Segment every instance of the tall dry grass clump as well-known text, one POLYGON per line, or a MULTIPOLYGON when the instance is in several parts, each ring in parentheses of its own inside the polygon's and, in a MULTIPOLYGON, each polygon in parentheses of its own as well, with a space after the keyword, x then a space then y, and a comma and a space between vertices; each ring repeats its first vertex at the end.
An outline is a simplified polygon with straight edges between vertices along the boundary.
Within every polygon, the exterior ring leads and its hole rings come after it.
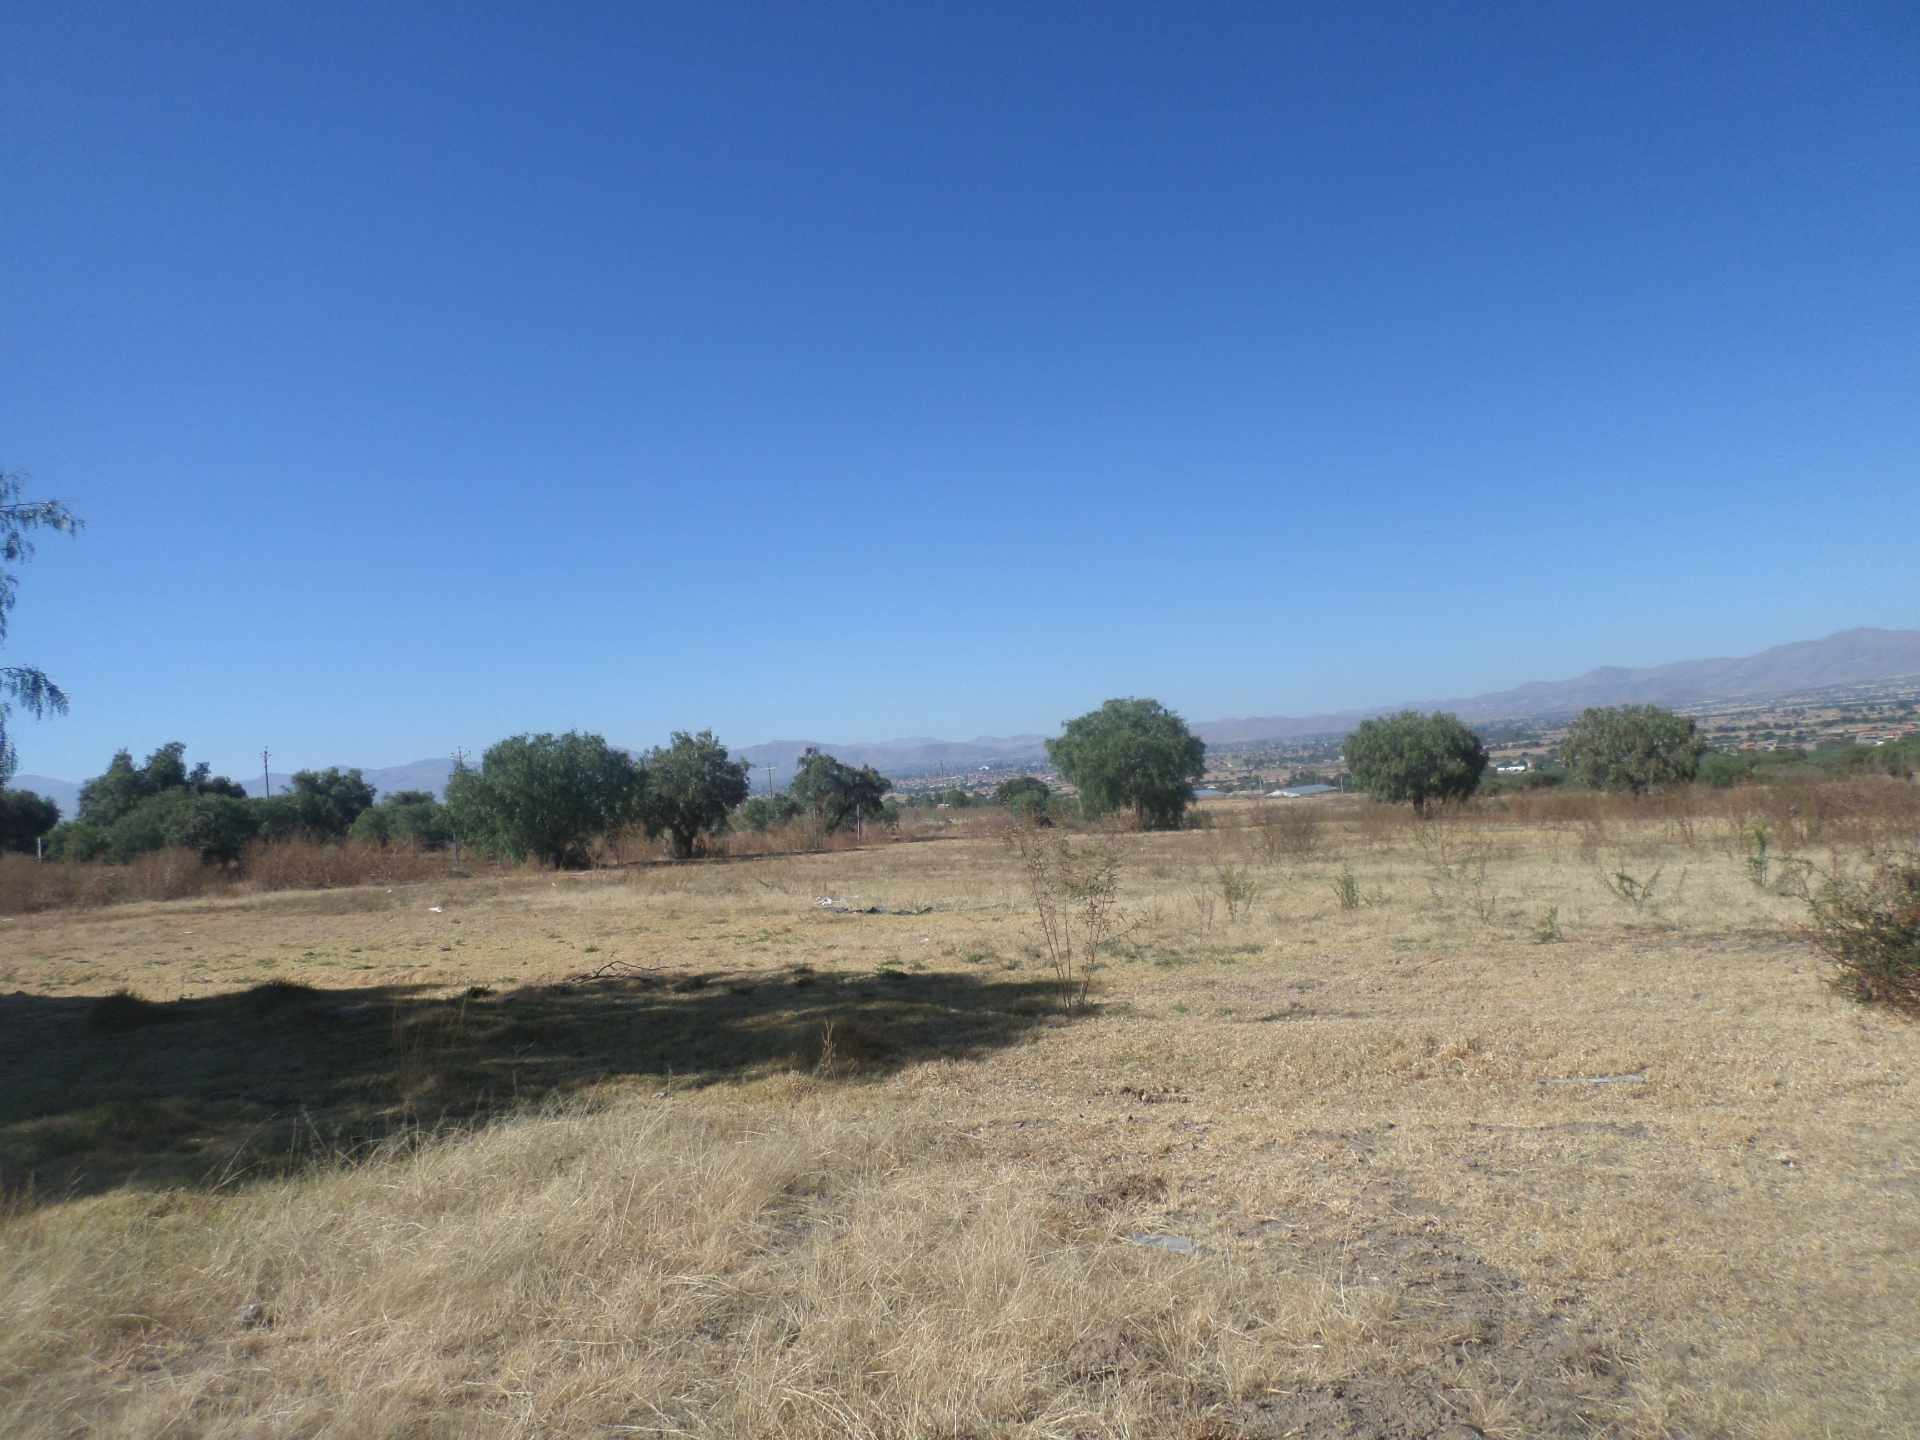
POLYGON ((250 846, 242 865, 247 888, 254 890, 323 889, 370 884, 393 884, 447 877, 453 865, 450 851, 424 851, 397 845, 385 847, 349 841, 333 845, 294 841, 250 846))
POLYGON ((204 865, 197 853, 189 850, 166 850, 146 853, 123 865, 87 862, 42 862, 26 856, 0 854, 0 914, 25 914, 64 908, 83 909, 141 900, 173 900, 228 892, 235 876, 218 866, 204 865))
POLYGON ((296 840, 272 843, 254 842, 237 867, 205 862, 191 849, 168 849, 141 854, 126 864, 68 861, 37 861, 25 856, 0 856, 0 914, 25 914, 65 908, 84 909, 138 901, 163 901, 283 890, 340 888, 372 884, 394 884, 448 877, 452 865, 450 853, 347 842, 332 845, 296 840))

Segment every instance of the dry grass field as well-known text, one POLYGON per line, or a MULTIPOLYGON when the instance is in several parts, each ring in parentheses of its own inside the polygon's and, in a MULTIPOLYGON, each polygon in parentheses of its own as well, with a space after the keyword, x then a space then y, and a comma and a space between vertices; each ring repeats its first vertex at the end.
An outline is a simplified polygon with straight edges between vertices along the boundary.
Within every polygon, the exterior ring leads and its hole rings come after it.
POLYGON ((0 1429, 8 1436, 1447 1436, 1890 1436, 1920 1431, 1920 1028, 1838 998, 1804 939, 1795 860, 1846 866, 1847 850, 1774 850, 1763 886, 1734 823, 1685 817, 1411 824, 1337 801, 1305 838, 1239 827, 1251 809, 1214 805, 1222 829, 1115 837, 1122 919, 1084 1008, 1063 1006, 1015 854, 989 836, 825 854, 52 911, 0 920, 0 1429), (1253 889, 1229 905, 1222 873, 1253 889))

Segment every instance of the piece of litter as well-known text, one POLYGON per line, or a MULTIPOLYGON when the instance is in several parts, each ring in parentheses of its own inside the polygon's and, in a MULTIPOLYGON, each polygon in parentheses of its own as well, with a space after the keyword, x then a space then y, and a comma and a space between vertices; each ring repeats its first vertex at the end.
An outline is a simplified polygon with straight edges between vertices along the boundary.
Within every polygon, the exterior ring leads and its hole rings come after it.
POLYGON ((1176 1254, 1194 1256, 1206 1253, 1203 1247, 1184 1237, 1166 1234, 1144 1232, 1128 1235, 1127 1240, 1131 1244, 1160 1249, 1176 1254))
POLYGON ((443 907, 437 906, 429 907, 430 913, 443 913, 443 907))
POLYGON ((1648 1078, 1645 1072, 1590 1077, 1576 1077, 1542 1078, 1537 1083, 1544 1085, 1602 1085, 1646 1083, 1648 1078))

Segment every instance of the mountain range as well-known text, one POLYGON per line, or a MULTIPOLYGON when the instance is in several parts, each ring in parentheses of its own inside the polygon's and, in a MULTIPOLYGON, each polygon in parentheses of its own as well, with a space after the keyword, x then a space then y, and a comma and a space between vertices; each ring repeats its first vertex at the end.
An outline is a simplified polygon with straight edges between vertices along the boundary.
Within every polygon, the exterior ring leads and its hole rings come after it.
MULTIPOLYGON (((1530 682, 1511 689, 1463 698, 1412 703, 1419 709, 1448 709, 1471 721, 1567 719, 1587 706, 1649 703, 1675 707, 1762 699, 1832 686, 1866 684, 1920 676, 1920 631, 1858 628, 1814 640, 1784 644, 1749 656, 1698 659, 1640 668, 1602 666, 1571 679, 1530 682)), ((770 766, 777 782, 790 777, 796 760, 809 746, 892 775, 953 773, 982 766, 1022 765, 1044 760, 1044 736, 1019 735, 958 741, 914 737, 874 742, 779 740, 744 747, 734 753, 755 768, 757 781, 770 766)), ((1258 716, 1195 723, 1193 731, 1212 745, 1342 734, 1367 717, 1403 707, 1399 705, 1301 716, 1258 716)), ((449 759, 432 758, 392 767, 362 769, 366 779, 383 795, 408 788, 442 793, 452 767, 449 759)), ((12 785, 53 799, 66 817, 75 813, 79 784, 38 775, 19 775, 12 785)), ((287 789, 288 777, 272 776, 275 794, 287 789)), ((261 793, 262 781, 245 782, 250 793, 261 793)))

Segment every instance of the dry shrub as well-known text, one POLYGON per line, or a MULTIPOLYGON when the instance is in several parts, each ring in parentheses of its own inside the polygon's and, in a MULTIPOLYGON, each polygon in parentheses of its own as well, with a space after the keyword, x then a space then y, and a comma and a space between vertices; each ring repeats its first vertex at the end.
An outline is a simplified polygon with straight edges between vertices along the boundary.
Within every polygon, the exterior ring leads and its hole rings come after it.
POLYGON ((55 909, 96 907, 141 900, 170 900, 227 892, 234 877, 220 867, 204 865, 193 851, 176 850, 147 853, 126 866, 87 862, 41 862, 25 856, 0 856, 0 913, 24 914, 55 909))
POLYGON ((1813 899, 1810 938, 1834 966, 1833 985, 1860 1002, 1881 1004, 1920 1019, 1920 851, 1898 856, 1880 857, 1864 880, 1833 875, 1813 899))
POLYGON ((449 852, 424 852, 399 846, 383 847, 352 842, 336 845, 323 845, 298 840, 271 844, 257 843, 248 847, 243 868, 249 890, 327 889, 367 884, 393 884, 447 877, 453 864, 449 852))
POLYGON ((1323 839, 1325 826, 1324 815, 1308 801, 1292 800, 1275 805, 1263 802, 1253 810, 1252 826, 1260 854, 1270 863, 1283 859, 1309 856, 1319 849, 1323 839))
POLYGON ((1725 789, 1691 786, 1642 795, 1560 788, 1519 791, 1476 804, 1476 813, 1486 822, 1579 830, 1604 845, 1611 827, 1656 825, 1688 845, 1694 843, 1700 823, 1716 823, 1733 835, 1763 821, 1781 846, 1789 850, 1808 845, 1880 846, 1920 827, 1920 786, 1894 777, 1865 777, 1856 779, 1752 784, 1725 789))

